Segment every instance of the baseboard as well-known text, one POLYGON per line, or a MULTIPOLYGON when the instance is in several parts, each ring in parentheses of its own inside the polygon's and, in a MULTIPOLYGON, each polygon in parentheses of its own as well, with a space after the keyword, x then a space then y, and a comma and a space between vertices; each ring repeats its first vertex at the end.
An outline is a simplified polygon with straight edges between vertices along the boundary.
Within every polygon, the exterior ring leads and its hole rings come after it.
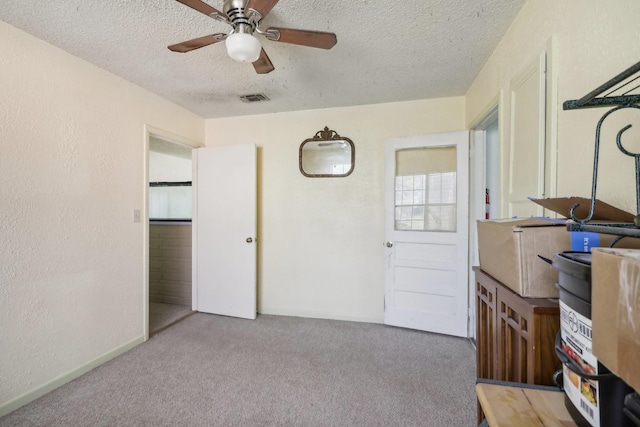
POLYGON ((259 312, 261 314, 276 315, 311 318, 337 320, 371 323, 383 323, 383 316, 357 316, 340 313, 326 312, 319 311, 297 310, 287 309, 272 307, 260 307, 259 312))
POLYGON ((59 387, 77 378, 95 368, 144 342, 144 336, 141 336, 114 349, 94 359, 83 365, 57 377, 50 381, 38 387, 0 405, 0 417, 4 416, 50 392, 59 387))

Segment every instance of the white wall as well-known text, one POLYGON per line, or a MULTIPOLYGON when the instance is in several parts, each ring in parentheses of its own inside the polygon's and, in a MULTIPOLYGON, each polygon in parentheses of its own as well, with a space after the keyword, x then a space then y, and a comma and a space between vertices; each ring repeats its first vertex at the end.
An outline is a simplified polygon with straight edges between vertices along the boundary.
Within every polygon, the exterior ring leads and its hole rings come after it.
MULTIPOLYGON (((640 60, 640 33, 637 22, 640 12, 640 3, 636 0, 611 0, 604 2, 600 0, 530 0, 525 5, 499 45, 469 90, 466 97, 466 121, 468 125, 475 124, 494 103, 508 83, 529 61, 543 51, 549 39, 555 34, 557 53, 555 67, 558 86, 555 116, 550 119, 557 119, 558 163, 557 196, 590 196, 595 126, 601 115, 606 112, 606 108, 563 112, 561 103, 569 99, 578 99, 627 68, 640 60)), ((602 146, 598 198, 635 213, 634 160, 620 153, 615 145, 615 134, 622 126, 607 128, 606 138, 602 146)), ((629 140, 638 140, 638 113, 622 124, 633 123, 636 133, 629 140)), ((509 142, 503 139, 501 145, 509 142)))
POLYGON ((173 155, 151 151, 149 153, 149 182, 184 182, 192 180, 192 163, 191 159, 184 158, 173 155))
POLYGON ((204 121, 197 116, 6 24, 0 21, 0 148, 0 237, 0 416, 143 340, 144 334, 143 223, 133 223, 133 209, 144 209, 145 123, 200 142, 204 139, 204 121))
POLYGON ((445 99, 262 115, 238 118, 206 120, 206 146, 252 143, 258 144, 259 207, 258 242, 259 264, 259 311, 263 313, 381 322, 383 315, 383 208, 384 144, 386 139, 419 134, 464 130, 464 98, 445 99), (325 126, 352 140, 355 146, 355 171, 347 178, 307 178, 300 173, 298 165, 298 150, 301 143, 325 126))

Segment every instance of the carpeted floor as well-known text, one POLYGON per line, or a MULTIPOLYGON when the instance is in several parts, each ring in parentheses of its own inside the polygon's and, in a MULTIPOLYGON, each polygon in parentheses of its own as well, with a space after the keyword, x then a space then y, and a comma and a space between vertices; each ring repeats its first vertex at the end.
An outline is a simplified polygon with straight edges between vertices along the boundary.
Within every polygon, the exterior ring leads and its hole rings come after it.
POLYGON ((0 419, 0 426, 352 426, 475 426, 476 400, 474 389, 476 374, 475 352, 469 340, 372 324, 264 315, 253 321, 197 313, 156 335, 147 342, 22 408, 0 419))

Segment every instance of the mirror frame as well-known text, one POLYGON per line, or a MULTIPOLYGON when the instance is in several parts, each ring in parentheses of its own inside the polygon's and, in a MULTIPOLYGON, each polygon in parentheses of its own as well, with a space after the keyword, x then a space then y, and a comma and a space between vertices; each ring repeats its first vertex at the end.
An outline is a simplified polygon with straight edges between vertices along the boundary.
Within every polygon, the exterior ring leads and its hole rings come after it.
POLYGON ((311 138, 304 140, 300 146, 299 151, 299 167, 300 171, 305 177, 332 178, 347 177, 355 170, 355 145, 349 138, 340 136, 338 133, 325 126, 324 129, 319 131, 311 138), (303 148, 307 143, 314 142, 324 142, 322 141, 330 142, 343 141, 349 144, 351 149, 351 168, 346 173, 340 174, 308 174, 303 168, 303 148))

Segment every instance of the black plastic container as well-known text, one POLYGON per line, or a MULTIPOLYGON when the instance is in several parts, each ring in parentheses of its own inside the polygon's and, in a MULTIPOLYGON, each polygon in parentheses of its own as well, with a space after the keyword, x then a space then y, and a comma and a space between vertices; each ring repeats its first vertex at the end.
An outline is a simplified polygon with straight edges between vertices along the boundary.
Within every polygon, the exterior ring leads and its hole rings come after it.
POLYGON ((626 396, 625 398, 623 411, 628 418, 632 420, 635 426, 640 426, 640 395, 635 392, 626 396))
POLYGON ((565 392, 565 405, 576 423, 581 426, 634 427, 633 423, 623 412, 625 396, 633 391, 626 383, 609 371, 591 352, 591 254, 582 252, 565 252, 555 255, 552 264, 558 271, 558 285, 560 297, 561 327, 556 343, 556 352, 563 364, 563 380, 565 392))
MULTIPOLYGON (((591 253, 579 252, 563 252, 555 256, 552 263, 553 267, 558 270, 558 286, 562 289, 590 304, 591 300, 591 253)), ((588 316, 590 318, 590 311, 588 316)))

